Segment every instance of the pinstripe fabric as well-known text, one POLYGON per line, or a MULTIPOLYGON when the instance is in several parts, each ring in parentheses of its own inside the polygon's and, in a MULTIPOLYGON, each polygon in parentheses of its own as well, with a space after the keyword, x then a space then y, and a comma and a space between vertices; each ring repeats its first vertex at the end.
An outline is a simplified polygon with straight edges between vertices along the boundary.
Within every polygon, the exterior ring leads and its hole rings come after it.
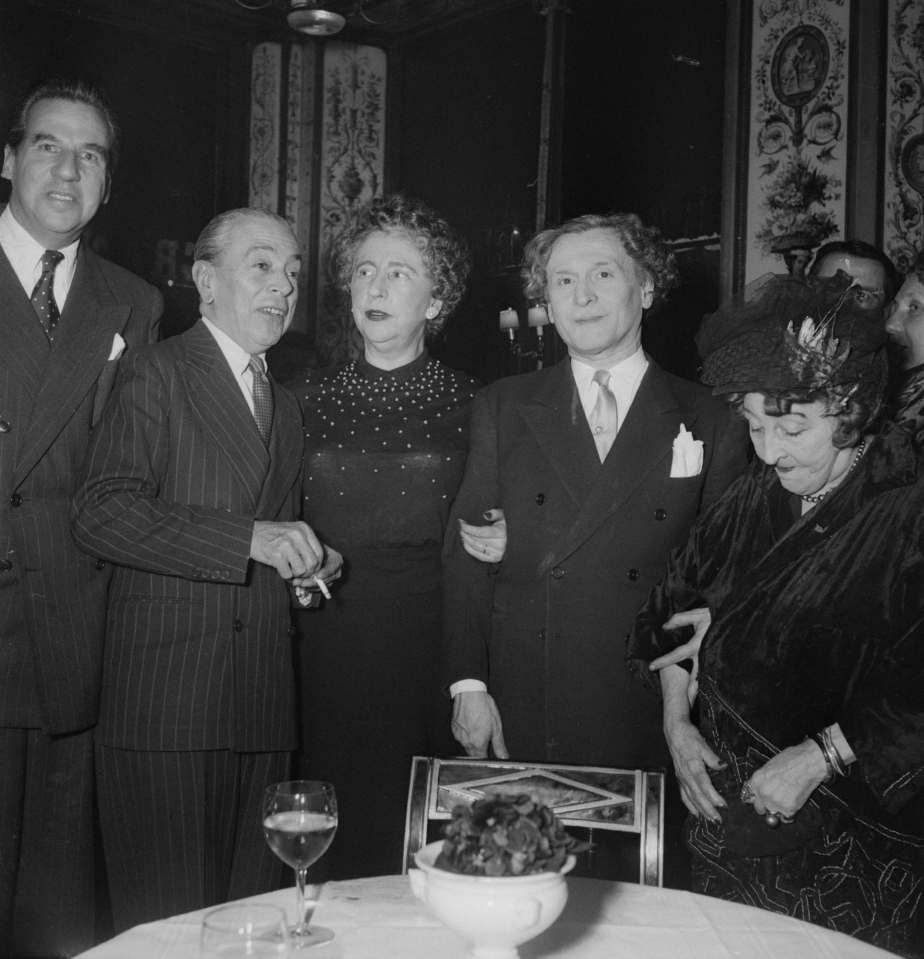
POLYGON ((269 850, 262 833, 262 795, 267 785, 288 778, 290 757, 288 753, 237 754, 222 750, 206 752, 138 752, 97 746, 97 763, 101 796, 101 821, 116 932, 143 922, 279 888, 286 874, 283 865, 269 850), (124 815, 124 810, 145 809, 143 822, 124 815))
POLYGON ((127 749, 273 751, 294 748, 294 696, 288 590, 274 569, 248 561, 253 520, 292 520, 299 514, 302 431, 297 401, 275 386, 276 412, 269 449, 263 446, 255 421, 213 337, 201 322, 184 334, 137 353, 121 373, 112 401, 90 447, 86 480, 75 499, 75 534, 82 547, 117 564, 110 593, 98 742, 127 749))
POLYGON ((103 408, 117 363, 108 359, 117 332, 131 348, 154 339, 162 306, 161 294, 135 276, 102 260, 81 244, 74 278, 52 347, 36 319, 29 298, 0 251, 0 584, 0 722, 5 740, 19 736, 24 751, 21 777, 0 757, 0 801, 4 839, 0 844, 0 915, 9 915, 14 888, 16 896, 17 949, 25 955, 69 955, 86 945, 93 918, 93 862, 87 829, 93 766, 84 731, 96 721, 101 670, 106 593, 111 571, 77 549, 69 530, 70 502, 96 413, 103 408), (68 821, 59 808, 62 794, 74 819, 68 821), (4 842, 15 835, 22 836, 15 850, 4 842))

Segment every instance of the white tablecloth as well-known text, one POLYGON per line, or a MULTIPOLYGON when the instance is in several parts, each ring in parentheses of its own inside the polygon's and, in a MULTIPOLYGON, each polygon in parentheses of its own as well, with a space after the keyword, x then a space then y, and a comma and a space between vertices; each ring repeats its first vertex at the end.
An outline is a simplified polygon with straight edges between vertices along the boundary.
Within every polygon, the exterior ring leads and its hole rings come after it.
MULTIPOLYGON (((879 959, 893 955, 837 933, 768 912, 679 891, 569 877, 569 901, 561 918, 550 930, 520 948, 522 958, 565 957, 569 959, 821 959, 879 959)), ((466 959, 466 946, 455 934, 441 926, 411 894, 407 877, 387 876, 326 884, 313 920, 336 931, 335 941, 304 953, 312 959, 466 959)), ((139 926, 83 954, 81 959, 199 959, 198 939, 202 911, 139 926)), ((254 898, 283 906, 293 920, 294 890, 283 890, 254 898)))

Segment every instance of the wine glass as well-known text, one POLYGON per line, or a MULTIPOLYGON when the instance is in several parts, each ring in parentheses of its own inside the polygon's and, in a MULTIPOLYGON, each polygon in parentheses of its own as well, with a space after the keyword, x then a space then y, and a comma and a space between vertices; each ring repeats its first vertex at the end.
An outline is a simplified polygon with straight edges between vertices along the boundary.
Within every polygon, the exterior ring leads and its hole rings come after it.
POLYGON ((266 959, 284 959, 288 954, 288 939, 284 911, 270 904, 246 902, 222 906, 207 913, 203 918, 200 936, 201 954, 204 959, 239 959, 262 957, 266 959))
POLYGON ((317 899, 306 898, 307 868, 321 857, 330 845, 338 824, 336 793, 333 785, 326 782, 306 780, 295 780, 277 783, 266 788, 263 803, 263 828, 265 837, 272 851, 296 871, 296 923, 289 931, 293 949, 317 945, 331 940, 334 935, 330 929, 309 926, 317 899))

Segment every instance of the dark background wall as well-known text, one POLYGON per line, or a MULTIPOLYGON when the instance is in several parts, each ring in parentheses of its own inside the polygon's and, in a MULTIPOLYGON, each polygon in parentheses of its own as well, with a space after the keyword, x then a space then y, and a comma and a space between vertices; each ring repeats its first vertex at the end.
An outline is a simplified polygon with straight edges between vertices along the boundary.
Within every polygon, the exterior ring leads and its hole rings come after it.
MULTIPOLYGON (((292 38, 275 10, 259 21, 229 0, 165 0, 152 4, 112 0, 0 0, 0 128, 7 130, 14 101, 34 83, 50 74, 82 74, 106 89, 123 123, 124 152, 109 204, 95 223, 93 242, 109 256, 162 286, 168 301, 167 329, 182 328, 195 310, 195 295, 186 283, 190 244, 213 213, 246 202, 250 51, 257 41, 292 38)), ((379 39, 387 49, 389 76, 386 187, 413 193, 434 205, 459 227, 471 244, 475 265, 470 294, 437 350, 448 362, 488 380, 532 365, 512 357, 497 329, 497 312, 510 304, 524 310, 516 269, 524 243, 535 230, 542 74, 547 21, 531 0, 501 7, 447 26, 379 39)), ((703 0, 692 15, 688 0, 569 0, 570 13, 559 18, 560 81, 552 118, 551 219, 590 211, 635 210, 674 239, 719 232, 725 1, 703 0)), ((684 373, 693 371, 692 335, 701 314, 714 305, 718 287, 717 244, 700 242, 683 254, 685 282, 672 306, 647 322, 646 344, 663 363, 684 373)), ((546 361, 562 354, 552 331, 546 337, 546 361)), ((519 334, 524 348, 536 348, 534 333, 519 334)), ((6 197, 6 181, 0 181, 0 202, 6 197)))
MULTIPOLYGON (((186 249, 215 211, 247 202, 246 161, 249 95, 249 52, 240 35, 230 31, 209 30, 183 16, 144 15, 144 5, 125 2, 110 15, 94 11, 92 4, 73 4, 59 10, 17 0, 1 0, 0 5, 0 130, 7 131, 17 100, 35 84, 51 76, 83 77, 105 89, 122 126, 122 155, 109 202, 93 222, 87 237, 101 253, 161 286, 167 298, 166 330, 185 325, 198 300, 185 283, 189 260, 186 249)), ((7 200, 9 183, 0 179, 0 203, 7 200)))

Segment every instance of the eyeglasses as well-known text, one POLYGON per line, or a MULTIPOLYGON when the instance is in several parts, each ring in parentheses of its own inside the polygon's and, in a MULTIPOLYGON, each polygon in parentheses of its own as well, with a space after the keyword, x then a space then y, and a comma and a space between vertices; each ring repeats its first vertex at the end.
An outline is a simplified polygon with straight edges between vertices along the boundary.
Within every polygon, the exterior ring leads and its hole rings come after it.
POLYGON ((885 298, 885 289, 872 289, 856 286, 853 290, 853 296, 858 305, 862 307, 872 307, 881 304, 885 298))

